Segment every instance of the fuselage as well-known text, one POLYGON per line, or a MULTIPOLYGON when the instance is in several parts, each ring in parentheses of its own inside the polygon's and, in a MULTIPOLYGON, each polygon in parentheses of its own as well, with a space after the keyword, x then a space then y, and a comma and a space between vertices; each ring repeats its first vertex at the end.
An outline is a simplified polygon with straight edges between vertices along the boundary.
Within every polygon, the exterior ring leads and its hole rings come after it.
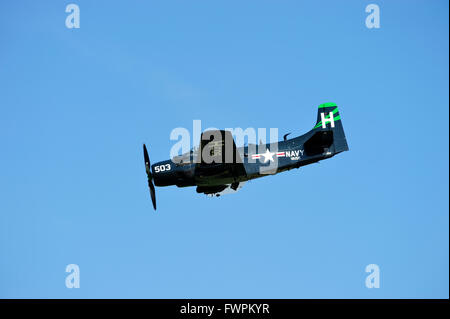
POLYGON ((175 185, 179 187, 196 186, 211 186, 229 184, 245 181, 278 173, 302 166, 310 164, 337 154, 332 148, 325 148, 318 151, 305 146, 305 142, 311 139, 314 133, 311 131, 301 136, 273 143, 254 145, 254 144, 243 147, 237 148, 238 154, 242 164, 232 164, 224 165, 220 163, 216 164, 209 164, 203 167, 196 162, 194 153, 184 154, 186 161, 179 163, 179 161, 169 160, 162 161, 152 165, 152 171, 154 182, 156 186, 166 186, 175 185), (244 170, 235 168, 239 166, 241 168, 243 164, 244 170))

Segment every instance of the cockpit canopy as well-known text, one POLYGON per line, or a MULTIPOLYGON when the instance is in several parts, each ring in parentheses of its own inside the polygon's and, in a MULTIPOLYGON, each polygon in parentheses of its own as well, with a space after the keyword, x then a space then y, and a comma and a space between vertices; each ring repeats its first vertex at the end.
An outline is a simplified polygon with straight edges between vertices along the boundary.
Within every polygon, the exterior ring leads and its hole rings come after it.
POLYGON ((177 165, 181 166, 190 164, 195 163, 197 157, 198 151, 198 147, 192 147, 190 151, 178 156, 174 156, 171 161, 177 165))

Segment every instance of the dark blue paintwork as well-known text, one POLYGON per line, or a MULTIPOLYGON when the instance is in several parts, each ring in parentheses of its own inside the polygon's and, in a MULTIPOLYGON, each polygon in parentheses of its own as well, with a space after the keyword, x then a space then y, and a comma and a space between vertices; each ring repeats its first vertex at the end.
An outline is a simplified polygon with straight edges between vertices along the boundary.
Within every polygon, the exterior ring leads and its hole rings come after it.
POLYGON ((239 184, 248 180, 265 176, 317 162, 348 150, 348 147, 338 109, 334 103, 326 103, 319 106, 317 119, 315 127, 304 135, 270 144, 253 145, 237 148, 238 155, 236 163, 212 163, 208 164, 194 161, 195 157, 193 153, 181 155, 187 159, 183 162, 171 160, 161 161, 151 166, 153 180, 156 186, 166 186, 175 185, 179 187, 197 186, 197 192, 208 194, 218 194, 231 185, 232 189, 236 190, 239 184), (261 155, 269 151, 268 156, 261 155), (254 159, 259 154, 261 159, 254 159), (323 118, 326 123, 321 123, 323 118), (266 171, 272 167, 271 171, 266 171))

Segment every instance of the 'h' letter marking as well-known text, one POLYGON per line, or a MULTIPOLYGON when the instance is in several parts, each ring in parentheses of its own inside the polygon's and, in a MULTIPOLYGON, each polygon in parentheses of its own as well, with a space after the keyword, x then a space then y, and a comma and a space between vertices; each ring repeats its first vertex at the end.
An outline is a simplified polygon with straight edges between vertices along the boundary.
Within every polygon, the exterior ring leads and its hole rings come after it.
POLYGON ((329 118, 325 119, 325 113, 321 113, 322 128, 326 128, 326 124, 329 123, 331 123, 331 127, 333 128, 335 127, 333 113, 331 112, 329 112, 329 118))

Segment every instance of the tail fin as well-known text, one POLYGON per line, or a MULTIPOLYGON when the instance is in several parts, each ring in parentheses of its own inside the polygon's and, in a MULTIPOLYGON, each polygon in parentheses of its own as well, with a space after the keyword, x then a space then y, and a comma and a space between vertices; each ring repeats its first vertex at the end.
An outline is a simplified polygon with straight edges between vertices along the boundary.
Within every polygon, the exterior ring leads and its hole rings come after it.
POLYGON ((315 131, 332 131, 333 140, 333 144, 334 150, 331 150, 335 153, 338 153, 349 150, 347 143, 344 131, 340 114, 337 105, 334 103, 325 103, 318 106, 318 112, 316 124, 313 129, 315 131))

